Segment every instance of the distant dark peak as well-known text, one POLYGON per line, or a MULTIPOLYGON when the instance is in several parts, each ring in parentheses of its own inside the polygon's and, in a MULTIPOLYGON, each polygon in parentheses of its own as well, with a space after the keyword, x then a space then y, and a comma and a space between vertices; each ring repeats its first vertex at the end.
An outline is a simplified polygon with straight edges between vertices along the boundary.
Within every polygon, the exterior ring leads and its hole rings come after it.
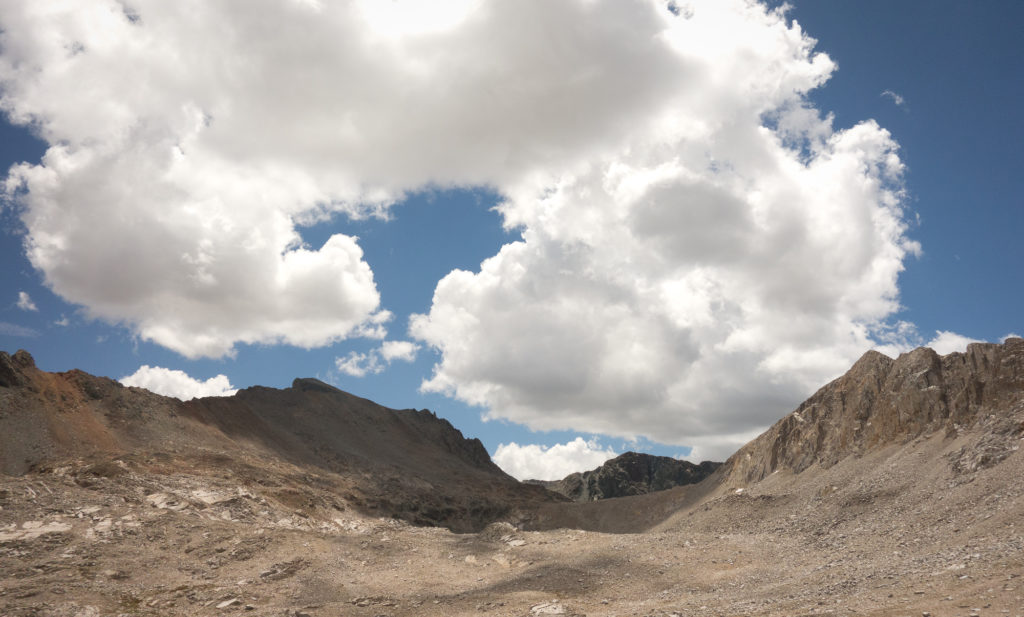
POLYGON ((585 472, 571 474, 562 480, 552 481, 527 480, 527 483, 539 485, 575 501, 584 502, 617 497, 645 494, 684 485, 698 483, 715 471, 720 463, 705 461, 699 464, 667 457, 635 452, 628 452, 607 461, 598 468, 585 472))
POLYGON ((307 392, 343 393, 342 391, 326 383, 314 378, 296 378, 292 384, 292 388, 296 390, 307 392))

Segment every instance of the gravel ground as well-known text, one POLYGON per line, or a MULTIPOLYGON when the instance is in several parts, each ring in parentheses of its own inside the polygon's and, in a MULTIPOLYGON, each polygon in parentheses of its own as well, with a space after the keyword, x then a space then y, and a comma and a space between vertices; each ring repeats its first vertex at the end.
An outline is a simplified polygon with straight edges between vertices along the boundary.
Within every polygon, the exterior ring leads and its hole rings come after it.
POLYGON ((250 459, 209 464, 181 455, 138 455, 97 462, 74 461, 18 477, 0 475, 0 616, 194 615, 352 616, 450 615, 874 615, 881 616, 1024 615, 1024 459, 1018 451, 988 467, 961 464, 986 447, 984 427, 972 434, 935 435, 846 460, 826 470, 815 467, 796 475, 780 471, 749 487, 701 486, 589 504, 547 505, 544 513, 524 513, 471 535, 360 515, 339 498, 332 475, 280 462, 250 459), (588 529, 617 527, 622 533, 556 528, 563 520, 588 529), (524 531, 523 526, 548 527, 545 531, 524 531))

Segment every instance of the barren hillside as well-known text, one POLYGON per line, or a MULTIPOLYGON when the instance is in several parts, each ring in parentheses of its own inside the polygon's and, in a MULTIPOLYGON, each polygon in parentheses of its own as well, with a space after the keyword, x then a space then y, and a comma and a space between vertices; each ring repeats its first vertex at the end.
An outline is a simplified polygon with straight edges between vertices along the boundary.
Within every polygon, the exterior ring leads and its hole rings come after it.
POLYGON ((289 390, 251 389, 232 398, 177 402, 78 373, 52 375, 32 369, 25 353, 0 358, 0 407, 6 475, 0 477, 0 609, 4 616, 193 615, 355 616, 406 615, 848 615, 1024 615, 1024 455, 1024 339, 1011 339, 1000 345, 973 345, 967 353, 942 356, 921 349, 894 359, 871 353, 699 483, 643 495, 588 502, 542 502, 536 489, 521 489, 477 455, 473 443, 454 439, 454 429, 422 412, 392 412, 316 383, 299 381, 289 390), (396 519, 395 505, 428 494, 451 500, 455 513, 471 512, 474 499, 509 507, 496 521, 475 534, 409 525, 415 516, 396 519), (406 439, 407 459, 389 449, 362 448, 377 426, 388 441, 406 439), (333 417, 349 417, 359 438, 336 434, 333 417), (403 462, 428 461, 442 470, 402 468, 403 462), (373 511, 369 494, 392 510, 373 511))
POLYGON ((462 531, 477 529, 500 517, 514 517, 520 505, 557 498, 538 487, 522 485, 495 466, 479 441, 466 439, 450 423, 428 411, 388 409, 313 379, 296 379, 290 389, 250 388, 229 397, 199 399, 183 402, 78 371, 56 374, 39 371, 26 351, 11 356, 0 352, 0 470, 10 475, 49 470, 66 465, 110 468, 133 464, 143 473, 155 462, 179 461, 185 466, 209 460, 216 471, 247 465, 287 464, 324 478, 319 482, 331 488, 333 507, 356 510, 370 515, 392 516, 418 524, 439 525, 462 531))

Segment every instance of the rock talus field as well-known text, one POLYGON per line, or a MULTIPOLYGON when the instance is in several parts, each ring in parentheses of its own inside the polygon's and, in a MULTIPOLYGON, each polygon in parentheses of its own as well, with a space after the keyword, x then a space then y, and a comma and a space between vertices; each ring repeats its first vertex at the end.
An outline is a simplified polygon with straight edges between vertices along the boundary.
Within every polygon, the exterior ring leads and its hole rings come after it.
POLYGON ((1024 339, 1010 338, 1002 344, 972 344, 966 352, 941 356, 922 348, 893 359, 872 352, 697 483, 616 498, 580 501, 511 479, 493 464, 482 446, 428 411, 389 410, 314 380, 298 379, 289 389, 250 388, 230 397, 178 401, 78 371, 51 374, 37 369, 28 353, 0 354, 0 610, 4 617, 134 615, 388 616, 435 615, 675 615, 1024 616, 1024 339))

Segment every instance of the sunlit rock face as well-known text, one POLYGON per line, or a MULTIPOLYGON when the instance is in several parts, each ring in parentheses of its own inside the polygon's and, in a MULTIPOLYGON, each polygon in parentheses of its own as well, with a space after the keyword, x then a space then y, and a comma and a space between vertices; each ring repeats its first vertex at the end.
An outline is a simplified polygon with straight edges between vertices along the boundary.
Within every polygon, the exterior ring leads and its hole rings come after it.
MULTIPOLYGON (((953 353, 943 356, 928 348, 920 348, 893 359, 876 352, 867 352, 846 374, 825 386, 765 433, 741 449, 726 462, 725 467, 730 482, 740 485, 757 481, 778 470, 787 470, 798 473, 814 465, 831 466, 848 456, 859 455, 885 446, 902 444, 920 436, 946 430, 950 435, 982 425, 985 430, 1005 437, 1006 448, 1013 448, 1024 426, 1024 338, 1009 338, 1002 344, 970 344, 965 353, 953 353)), ((994 452, 984 460, 998 459, 1000 454, 994 452)))

